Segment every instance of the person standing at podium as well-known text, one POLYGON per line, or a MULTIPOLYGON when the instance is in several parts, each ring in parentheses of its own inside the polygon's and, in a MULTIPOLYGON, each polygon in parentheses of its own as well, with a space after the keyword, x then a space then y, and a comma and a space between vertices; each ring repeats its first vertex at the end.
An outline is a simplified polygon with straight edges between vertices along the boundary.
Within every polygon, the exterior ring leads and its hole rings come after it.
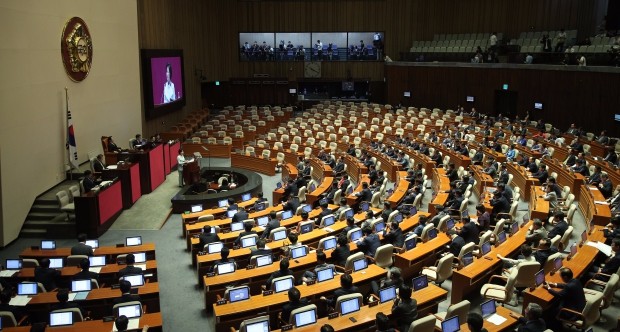
POLYGON ((183 178, 183 171, 184 165, 191 161, 189 161, 185 160, 184 151, 181 149, 179 149, 177 159, 178 166, 177 166, 179 178, 179 187, 183 187, 184 183, 183 178))

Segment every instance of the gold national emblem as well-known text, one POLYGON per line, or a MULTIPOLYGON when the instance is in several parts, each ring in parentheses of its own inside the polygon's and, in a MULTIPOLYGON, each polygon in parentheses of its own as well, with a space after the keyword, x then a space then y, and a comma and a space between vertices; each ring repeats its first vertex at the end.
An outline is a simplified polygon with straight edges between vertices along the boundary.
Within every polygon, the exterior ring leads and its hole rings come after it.
POLYGON ((67 21, 63 30, 61 38, 61 54, 64 67, 67 74, 73 81, 78 82, 83 81, 88 75, 91 68, 93 54, 92 39, 88 27, 82 19, 78 17, 73 17, 67 21))

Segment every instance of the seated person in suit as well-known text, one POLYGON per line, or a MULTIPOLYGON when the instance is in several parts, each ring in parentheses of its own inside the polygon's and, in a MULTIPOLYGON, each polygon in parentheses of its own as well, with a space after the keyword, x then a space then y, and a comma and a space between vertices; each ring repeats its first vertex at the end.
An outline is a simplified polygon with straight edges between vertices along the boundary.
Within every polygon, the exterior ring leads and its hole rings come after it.
POLYGON ((613 193, 613 184, 609 178, 608 174, 604 172, 601 176, 601 180, 599 184, 598 185, 600 191, 603 196, 607 199, 611 197, 613 193))
POLYGON ((341 234, 346 236, 349 231, 358 227, 357 226, 355 223, 355 219, 353 217, 349 217, 346 221, 347 221, 347 225, 343 230, 341 234))
POLYGON ((317 260, 317 265, 315 266, 313 270, 306 270, 302 276, 302 280, 301 281, 305 283, 316 279, 317 277, 317 271, 322 269, 331 267, 335 270, 335 266, 332 264, 327 263, 327 257, 325 253, 323 252, 319 252, 316 254, 317 260))
POLYGON ((473 332, 489 332, 483 326, 484 321, 482 315, 476 312, 470 312, 467 317, 467 325, 470 331, 473 332))
POLYGON ((607 224, 605 229, 603 230, 604 234, 604 236, 606 239, 605 244, 609 244, 608 245, 612 243, 613 239, 618 238, 620 238, 620 216, 615 216, 611 218, 610 223, 607 224))
POLYGON ((233 198, 229 198, 228 200, 228 204, 227 211, 238 210, 239 210, 239 206, 238 205, 233 198))
POLYGON ((559 211, 554 214, 555 221, 556 223, 554 227, 549 231, 548 236, 549 239, 553 239, 555 236, 560 235, 558 236, 563 236, 569 226, 565 219, 565 214, 561 211, 559 211))
POLYGON ((413 231, 418 237, 421 236, 423 230, 427 223, 428 219, 428 217, 424 215, 421 215, 419 218, 419 222, 418 226, 415 227, 413 231))
POLYGON ((53 305, 51 309, 52 311, 57 310, 74 308, 78 308, 80 310, 83 317, 86 317, 86 312, 78 303, 73 301, 69 302, 69 291, 66 289, 61 289, 57 292, 56 296, 58 303, 53 305))
POLYGON ((341 287, 333 292, 334 296, 329 299, 324 296, 319 297, 321 300, 327 302, 328 307, 334 307, 339 296, 351 294, 360 292, 359 288, 353 285, 353 279, 351 274, 341 274, 340 281, 341 287))
POLYGON ((379 311, 376 315, 375 323, 377 332, 394 332, 395 330, 394 328, 390 327, 391 323, 389 317, 383 313, 379 311))
POLYGON ((79 243, 75 245, 71 248, 71 255, 79 255, 92 256, 94 255, 93 248, 90 246, 85 244, 85 243, 87 239, 87 235, 83 233, 79 233, 77 238, 79 243))
POLYGON ((288 181, 287 185, 285 186, 283 195, 283 199, 288 199, 288 197, 292 195, 295 196, 297 195, 299 190, 297 185, 294 179, 290 178, 288 181))
POLYGON ((142 138, 141 134, 136 134, 135 137, 135 141, 134 139, 132 148, 136 150, 142 149, 147 143, 148 143, 146 139, 142 138))
POLYGON ((254 256, 269 255, 273 254, 272 253, 271 249, 267 248, 266 250, 265 245, 265 240, 263 239, 258 239, 256 243, 256 247, 254 247, 250 248, 250 258, 254 256))
POLYGON ((347 238, 345 234, 340 234, 337 239, 337 246, 331 254, 331 258, 334 263, 339 266, 344 267, 347 259, 351 254, 347 238))
POLYGON ((111 135, 108 139, 107 150, 109 152, 119 153, 122 152, 122 149, 116 145, 111 135))
POLYGON ((293 287, 288 290, 288 296, 289 302, 285 303, 280 314, 280 319, 288 324, 290 317, 291 312, 296 309, 300 308, 309 304, 308 300, 305 298, 301 299, 301 292, 295 287, 293 287))
POLYGON ((84 189, 84 193, 88 193, 89 192, 102 181, 96 179, 95 175, 89 170, 84 171, 84 178, 82 181, 84 189))
POLYGON ((90 262, 89 259, 82 259, 80 262, 80 267, 83 271, 79 272, 72 277, 73 280, 92 279, 98 280, 99 278, 99 273, 89 271, 90 266, 90 262))
POLYGON ((267 280, 264 286, 267 290, 271 288, 272 281, 276 278, 282 277, 284 276, 293 275, 293 272, 289 268, 290 263, 288 258, 286 257, 281 260, 280 261, 279 266, 279 270, 272 273, 270 276, 267 280))
POLYGON ((399 223, 392 219, 391 223, 387 224, 383 232, 383 237, 386 242, 391 244, 395 247, 401 248, 404 247, 404 242, 405 238, 401 228, 399 227, 399 223))
POLYGON ((350 208, 345 197, 342 197, 340 200, 338 209, 334 212, 334 215, 341 220, 345 219, 343 214, 342 219, 340 217, 342 212, 349 208, 350 208))
POLYGON ((220 264, 232 262, 233 263, 235 263, 235 259, 229 258, 228 257, 230 253, 230 249, 225 246, 221 249, 220 254, 221 258, 218 260, 214 261, 213 265, 211 269, 213 271, 214 271, 216 266, 220 264))
POLYGON ((10 304, 11 298, 12 298, 11 289, 6 288, 1 291, 0 296, 0 311, 7 311, 12 313, 18 323, 22 319, 25 313, 23 307, 15 306, 10 304))
MULTIPOLYGON (((548 316, 551 317, 548 328, 554 331, 562 331, 562 324, 555 319, 561 308, 569 309, 578 312, 582 312, 586 304, 586 300, 583 286, 578 278, 574 278, 572 270, 568 268, 564 267, 560 269, 560 276, 563 282, 564 283, 544 283, 543 287, 556 298, 560 301, 556 308, 549 309, 554 313, 548 316)), ((569 313, 562 312, 560 317, 569 319, 573 318, 578 319, 577 317, 569 313)))
POLYGON ((357 241, 357 245, 359 250, 365 254, 363 255, 374 257, 375 253, 377 249, 381 244, 380 240, 378 235, 374 233, 370 227, 365 227, 362 229, 363 237, 357 241))
POLYGON ((321 207, 321 211, 317 218, 319 220, 324 217, 328 215, 333 214, 333 211, 329 208, 329 204, 327 202, 323 202, 320 206, 321 207))
POLYGON ((244 231, 240 232, 239 236, 233 241, 234 246, 240 246, 241 244, 241 238, 248 235, 257 234, 257 232, 253 230, 254 225, 253 223, 248 221, 249 222, 244 222, 244 231))
POLYGON ((44 258, 39 261, 39 266, 35 268, 34 274, 34 278, 35 282, 41 283, 45 288, 48 292, 56 288, 56 282, 58 278, 59 278, 61 274, 59 270, 54 269, 50 268, 50 261, 48 258, 44 258))
POLYGON ((140 296, 136 294, 131 294, 131 284, 129 281, 125 280, 121 280, 119 283, 121 294, 121 296, 113 300, 113 304, 117 304, 135 301, 140 301, 140 296))
POLYGON ((254 204, 253 209, 256 210, 258 204, 267 204, 268 202, 268 201, 264 196, 263 192, 259 192, 257 195, 257 199, 254 204))
POLYGON ((503 263, 505 268, 504 275, 509 275, 512 270, 518 268, 519 264, 527 262, 534 262, 535 258, 532 255, 532 247, 526 244, 522 244, 520 249, 521 255, 517 259, 513 259, 505 257, 497 253, 497 258, 501 259, 503 263))
POLYGON ((369 186, 367 182, 363 182, 362 185, 362 191, 359 192, 354 195, 359 198, 360 201, 365 201, 370 202, 372 198, 373 194, 371 190, 370 191, 369 186))
POLYGON ((546 329, 546 324, 543 318, 543 309, 539 304, 535 303, 529 303, 525 310, 525 316, 518 319, 519 326, 517 332, 544 332, 546 329))
POLYGON ((541 220, 537 218, 535 218, 531 227, 526 235, 526 242, 536 247, 541 239, 549 237, 548 236, 548 234, 546 229, 545 229, 541 220))
POLYGON ((231 221, 233 223, 237 222, 241 222, 245 220, 249 219, 249 215, 246 210, 242 207, 240 207, 237 213, 234 214, 231 221))
POLYGON ((551 243, 549 239, 548 238, 544 238, 539 241, 538 250, 534 253, 534 257, 541 267, 545 267, 544 266, 550 256, 556 253, 557 253, 557 249, 555 247, 551 247, 551 243))
POLYGON ((392 315, 392 319, 396 321, 396 325, 400 331, 407 331, 412 322, 417 318, 417 300, 411 297, 412 293, 412 289, 408 286, 403 284, 399 288, 398 297, 395 299, 391 309, 392 315))
POLYGON ((472 242, 478 245, 479 241, 479 231, 477 226, 475 223, 471 222, 469 217, 463 217, 462 219, 463 227, 459 230, 459 234, 464 240, 466 244, 472 242))
POLYGON ((103 161, 103 155, 101 154, 99 154, 93 162, 93 166, 94 172, 99 173, 101 173, 107 167, 103 161))
POLYGON ((120 270, 119 270, 118 274, 119 278, 123 277, 127 275, 138 275, 143 273, 143 272, 142 268, 134 266, 135 262, 135 258, 134 254, 129 253, 131 254, 127 254, 126 259, 126 267, 120 270))
POLYGON ((381 214, 381 217, 384 222, 387 222, 390 214, 393 212, 391 206, 390 202, 389 202, 386 200, 383 204, 383 210, 381 214))
MULTIPOLYGON (((288 244, 284 245, 283 245, 281 249, 284 255, 288 256, 290 252, 291 249, 302 246, 302 243, 298 241, 298 235, 295 231, 290 231, 287 236, 288 241, 288 244)), ((286 240, 282 242, 285 243, 287 242, 286 240)))
POLYGON ((452 253, 456 258, 459 255, 462 248, 466 243, 464 239, 454 230, 448 230, 447 235, 451 238, 451 242, 449 246, 450 248, 450 253, 452 253))
POLYGON ((298 197, 291 195, 289 195, 286 199, 282 199, 282 210, 285 211, 290 210, 294 216, 296 214, 297 210, 300 205, 300 201, 298 197))
POLYGON ((215 233, 215 229, 212 227, 207 225, 203 227, 203 231, 202 232, 199 236, 200 241, 199 244, 200 250, 203 250, 204 246, 210 243, 216 242, 220 241, 220 240, 219 236, 215 233))
POLYGON ((612 240, 611 250, 612 248, 612 253, 611 257, 608 257, 605 263, 605 267, 593 266, 589 275, 590 280, 597 273, 603 273, 601 274, 611 275, 617 272, 620 268, 620 238, 616 238, 612 240))
POLYGON ((271 211, 270 214, 270 219, 265 227, 265 228, 261 236, 262 239, 270 237, 269 236, 271 231, 279 227, 280 227, 280 220, 279 220, 275 211, 271 211))
POLYGON ((395 286, 398 288, 402 286, 404 281, 402 277, 402 273, 400 268, 394 266, 389 268, 386 277, 381 279, 378 284, 375 280, 371 281, 371 290, 372 294, 379 295, 379 290, 386 287, 395 286))

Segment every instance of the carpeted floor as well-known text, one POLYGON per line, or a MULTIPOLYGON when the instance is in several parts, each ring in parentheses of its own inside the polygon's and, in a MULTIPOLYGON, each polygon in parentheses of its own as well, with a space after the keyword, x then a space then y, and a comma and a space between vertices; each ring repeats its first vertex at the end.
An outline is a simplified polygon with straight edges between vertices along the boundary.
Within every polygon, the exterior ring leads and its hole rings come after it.
MULTIPOLYGON (((214 322, 212 315, 205 312, 202 290, 196 287, 196 272, 191 266, 191 257, 185 250, 185 242, 181 237, 181 216, 175 213, 165 221, 170 209, 170 198, 177 192, 178 174, 174 172, 169 175, 164 183, 151 194, 143 196, 132 209, 123 212, 112 228, 100 238, 100 245, 105 246, 123 242, 126 236, 141 235, 144 242, 155 242, 158 265, 158 274, 160 285, 160 300, 164 323, 164 331, 213 331, 214 322)), ((19 239, 0 251, 1 260, 17 257, 24 248, 39 243, 40 239, 19 239)), ((607 323, 597 322, 594 331, 608 331, 615 326, 620 313, 617 302, 603 312, 607 323)), ((263 175, 263 187, 266 197, 271 201, 271 193, 277 183, 281 178, 279 174, 272 177, 263 175)), ((583 216, 577 215, 573 223, 575 230, 572 240, 576 240, 585 227, 583 216)), ((212 167, 230 167, 230 160, 213 158, 211 162, 212 167)), ((472 310, 479 310, 479 304, 483 301, 481 296, 474 294, 469 299, 472 304, 472 310)), ((518 218, 527 213, 527 202, 520 202, 518 218)), ((58 246, 67 247, 75 243, 70 240, 58 240, 58 246)), ((439 311, 445 311, 450 301, 446 300, 439 305, 439 311)), ((473 201, 469 206, 470 213, 474 213, 474 208, 477 200, 474 196, 473 201)), ((452 287, 450 280, 443 283, 442 287, 448 290, 452 287)), ((510 309, 520 312, 521 306, 514 307, 506 306, 510 309)), ((425 207, 431 199, 430 194, 424 200, 425 207)), ((203 160, 204 167, 207 161, 203 160)))

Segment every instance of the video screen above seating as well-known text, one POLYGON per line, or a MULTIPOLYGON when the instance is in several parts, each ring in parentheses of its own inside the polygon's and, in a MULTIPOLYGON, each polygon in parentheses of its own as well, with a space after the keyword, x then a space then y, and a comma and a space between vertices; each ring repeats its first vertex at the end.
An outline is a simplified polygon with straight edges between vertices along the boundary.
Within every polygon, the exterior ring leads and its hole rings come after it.
POLYGON ((382 52, 385 38, 383 32, 254 32, 241 32, 239 36, 239 55, 240 61, 382 61, 382 52))

